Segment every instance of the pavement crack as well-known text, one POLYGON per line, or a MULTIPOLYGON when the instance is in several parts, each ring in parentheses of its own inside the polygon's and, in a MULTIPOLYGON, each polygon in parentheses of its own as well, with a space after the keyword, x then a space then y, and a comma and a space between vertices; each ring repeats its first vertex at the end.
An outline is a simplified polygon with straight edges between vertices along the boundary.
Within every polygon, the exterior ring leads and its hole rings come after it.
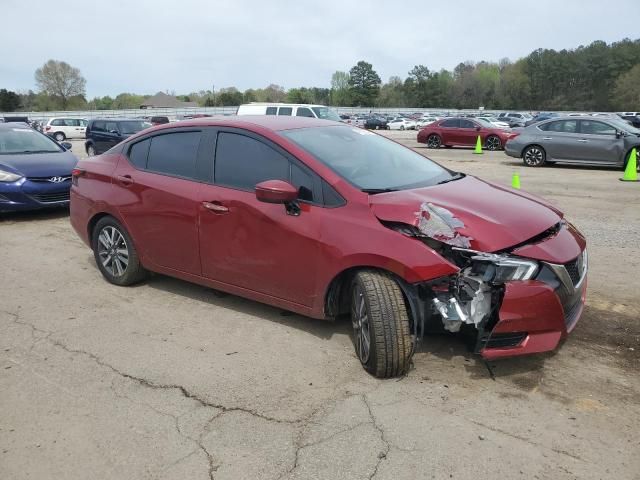
POLYGON ((296 424, 300 421, 280 419, 266 415, 249 408, 236 406, 230 406, 213 403, 205 399, 190 391, 185 386, 174 384, 163 384, 124 372, 109 364, 93 353, 82 350, 71 348, 64 344, 56 340, 49 340, 52 344, 72 354, 83 355, 91 359, 99 365, 110 370, 121 377, 129 379, 143 386, 153 389, 174 389, 179 391, 183 397, 193 400, 202 406, 222 410, 222 413, 239 412, 245 413, 270 422, 289 424, 296 424))
POLYGON ((379 432, 381 441, 384 443, 385 447, 383 451, 379 452, 377 462, 372 473, 368 478, 371 480, 377 475, 379 468, 381 464, 387 457, 391 448, 391 443, 386 439, 384 430, 377 420, 374 414, 370 404, 367 399, 366 394, 362 394, 362 398, 364 403, 367 408, 373 427, 379 432))
POLYGON ((508 432, 499 428, 484 424, 475 420, 469 419, 470 422, 474 424, 488 429, 489 430, 527 443, 538 448, 542 448, 547 449, 555 453, 562 455, 567 456, 575 460, 584 461, 581 457, 571 453, 564 450, 559 449, 541 444, 519 435, 508 432))

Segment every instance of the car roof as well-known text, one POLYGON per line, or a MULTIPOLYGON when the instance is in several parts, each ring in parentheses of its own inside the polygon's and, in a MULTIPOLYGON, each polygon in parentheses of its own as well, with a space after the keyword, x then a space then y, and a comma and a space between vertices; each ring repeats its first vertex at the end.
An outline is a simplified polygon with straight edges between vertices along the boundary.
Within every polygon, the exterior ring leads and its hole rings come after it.
POLYGON ((244 128, 261 127, 268 130, 277 131, 304 128, 334 126, 350 126, 344 123, 328 120, 307 117, 287 116, 261 115, 244 115, 242 116, 217 116, 185 120, 161 126, 155 127, 157 129, 172 128, 184 126, 224 126, 244 128))
POLYGON ((23 122, 11 122, 3 123, 5 122, 0 122, 0 129, 14 129, 19 128, 27 130, 33 130, 29 125, 23 122))
MULTIPOLYGON (((130 118, 118 117, 116 118, 112 117, 108 117, 106 118, 94 118, 90 120, 91 122, 100 121, 111 121, 115 122, 128 121, 142 121, 145 119, 137 118, 130 118)), ((68 117, 63 117, 66 118, 70 118, 68 117)))

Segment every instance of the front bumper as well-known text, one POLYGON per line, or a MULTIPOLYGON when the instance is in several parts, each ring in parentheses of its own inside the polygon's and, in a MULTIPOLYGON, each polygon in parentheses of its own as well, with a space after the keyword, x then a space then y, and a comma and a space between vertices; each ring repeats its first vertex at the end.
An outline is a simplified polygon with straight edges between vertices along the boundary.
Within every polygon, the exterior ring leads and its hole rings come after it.
POLYGON ((587 284, 587 254, 585 250, 575 259, 565 264, 541 263, 542 267, 535 279, 527 281, 512 281, 505 284, 504 293, 496 321, 485 335, 480 334, 476 350, 486 359, 492 359, 543 352, 553 350, 575 327, 581 316, 585 304, 587 284))
POLYGON ((53 177, 56 178, 64 178, 64 180, 57 182, 52 182, 45 179, 27 179, 23 178, 14 183, 0 183, 0 212, 5 212, 34 210, 48 208, 65 207, 69 205, 69 193, 71 182, 70 177, 53 177))
POLYGON ((505 291, 497 322, 487 339, 481 343, 480 355, 487 360, 544 352, 554 350, 558 345, 574 328, 582 313, 586 296, 586 277, 578 293, 578 300, 571 304, 563 305, 559 296, 550 285, 537 280, 522 282, 510 282, 505 285, 505 291))

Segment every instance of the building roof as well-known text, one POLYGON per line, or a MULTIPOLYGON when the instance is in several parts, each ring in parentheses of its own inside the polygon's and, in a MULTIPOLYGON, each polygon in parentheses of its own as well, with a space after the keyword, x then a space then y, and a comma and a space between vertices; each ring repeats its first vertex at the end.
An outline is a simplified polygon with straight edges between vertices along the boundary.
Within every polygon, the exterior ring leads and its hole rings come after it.
POLYGON ((153 96, 145 100, 140 106, 140 108, 171 108, 194 107, 198 107, 197 102, 183 102, 172 96, 166 94, 162 92, 158 92, 153 96))

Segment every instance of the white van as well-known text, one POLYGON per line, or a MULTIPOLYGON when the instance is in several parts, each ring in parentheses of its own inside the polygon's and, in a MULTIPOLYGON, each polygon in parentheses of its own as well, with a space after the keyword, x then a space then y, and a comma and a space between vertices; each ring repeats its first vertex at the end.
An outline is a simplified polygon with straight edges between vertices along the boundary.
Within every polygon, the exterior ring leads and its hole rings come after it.
POLYGON ((43 132, 60 142, 66 139, 79 138, 85 138, 86 127, 88 123, 87 119, 79 118, 58 117, 49 119, 45 125, 44 124, 43 132))
POLYGON ((295 116, 315 118, 337 121, 342 121, 335 111, 323 105, 297 104, 277 103, 253 103, 239 105, 236 115, 268 115, 291 116, 295 116))

